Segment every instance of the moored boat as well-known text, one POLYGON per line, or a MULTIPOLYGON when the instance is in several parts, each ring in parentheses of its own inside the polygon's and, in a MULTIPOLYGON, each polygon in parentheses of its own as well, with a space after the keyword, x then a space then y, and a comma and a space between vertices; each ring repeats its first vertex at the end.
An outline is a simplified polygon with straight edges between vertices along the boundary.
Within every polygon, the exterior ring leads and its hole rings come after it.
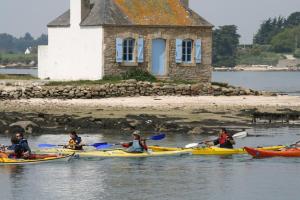
POLYGON ((256 158, 260 158, 275 157, 300 157, 300 148, 290 148, 276 151, 272 150, 268 150, 256 149, 248 147, 245 147, 245 149, 247 152, 247 153, 256 158))

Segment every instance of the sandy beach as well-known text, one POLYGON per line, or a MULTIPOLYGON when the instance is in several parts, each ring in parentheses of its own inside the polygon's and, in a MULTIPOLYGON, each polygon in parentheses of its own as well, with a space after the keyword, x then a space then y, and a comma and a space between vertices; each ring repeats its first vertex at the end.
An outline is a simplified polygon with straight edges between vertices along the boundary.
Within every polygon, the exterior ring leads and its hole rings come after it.
POLYGON ((160 96, 158 97, 123 97, 117 98, 95 99, 74 99, 70 100, 50 99, 36 99, 4 101, 0 101, 0 109, 4 111, 16 111, 25 109, 25 107, 30 109, 55 108, 59 109, 66 108, 66 109, 73 108, 84 108, 88 109, 109 108, 128 109, 129 112, 132 109, 143 109, 147 108, 156 109, 174 109, 178 108, 185 109, 211 109, 234 108, 242 108, 247 107, 251 108, 256 107, 262 109, 271 109, 283 107, 286 108, 300 108, 300 96, 274 96, 270 97, 264 96, 234 96, 230 97, 222 96, 214 97, 216 96, 195 96, 197 97, 183 96, 179 97, 173 96, 160 96))

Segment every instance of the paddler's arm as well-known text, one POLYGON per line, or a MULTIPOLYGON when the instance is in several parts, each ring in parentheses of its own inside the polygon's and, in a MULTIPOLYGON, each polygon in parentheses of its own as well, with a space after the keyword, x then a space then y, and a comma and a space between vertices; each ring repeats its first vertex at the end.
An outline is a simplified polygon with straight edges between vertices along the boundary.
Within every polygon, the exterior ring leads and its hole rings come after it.
POLYGON ((146 143, 146 140, 145 139, 141 141, 141 144, 144 150, 148 151, 148 147, 146 143))
POLYGON ((121 143, 121 144, 124 148, 128 148, 132 146, 133 144, 133 142, 128 142, 130 143, 121 143))
POLYGON ((236 143, 234 139, 232 138, 234 137, 229 137, 228 139, 232 145, 235 145, 236 143))

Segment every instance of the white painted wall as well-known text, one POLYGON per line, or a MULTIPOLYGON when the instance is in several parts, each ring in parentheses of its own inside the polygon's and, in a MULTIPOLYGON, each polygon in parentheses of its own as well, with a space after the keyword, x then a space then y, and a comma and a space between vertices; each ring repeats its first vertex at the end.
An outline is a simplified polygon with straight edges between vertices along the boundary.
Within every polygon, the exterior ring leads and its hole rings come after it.
MULTIPOLYGON (((39 56, 38 77, 42 79, 49 78, 52 80, 95 80, 103 78, 103 27, 81 27, 78 22, 80 22, 80 8, 78 5, 72 4, 73 0, 71 0, 71 9, 75 10, 75 12, 78 12, 79 18, 71 17, 71 21, 74 24, 69 27, 52 27, 48 28, 48 47, 42 46, 39 47, 39 56)), ((81 3, 81 0, 74 0, 74 2, 81 3)))
POLYGON ((42 77, 46 78, 48 73, 48 46, 46 45, 40 45, 42 46, 38 46, 38 67, 39 65, 38 70, 38 77, 42 77))

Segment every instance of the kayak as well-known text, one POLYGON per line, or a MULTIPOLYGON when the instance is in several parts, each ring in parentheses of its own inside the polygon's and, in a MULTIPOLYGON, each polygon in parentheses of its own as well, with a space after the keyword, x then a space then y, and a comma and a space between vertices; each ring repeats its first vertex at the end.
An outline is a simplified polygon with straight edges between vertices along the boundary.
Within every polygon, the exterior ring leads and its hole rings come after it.
POLYGON ((245 147, 245 149, 247 152, 247 153, 256 158, 260 158, 275 157, 300 157, 300 148, 294 148, 281 150, 277 151, 271 150, 264 150, 256 149, 248 147, 245 147))
POLYGON ((32 164, 36 164, 48 162, 67 161, 73 157, 75 155, 73 154, 64 155, 48 154, 42 154, 44 155, 37 154, 33 154, 27 159, 19 159, 9 158, 7 154, 3 153, 0 153, 0 164, 3 165, 17 165, 32 164))
POLYGON ((172 151, 152 151, 140 153, 131 153, 126 151, 122 149, 101 150, 91 150, 89 151, 81 150, 61 149, 47 149, 43 150, 40 150, 39 153, 54 153, 67 154, 74 153, 80 157, 97 158, 130 158, 149 157, 153 157, 174 156, 190 154, 191 154, 191 149, 180 149, 172 151))
MULTIPOLYGON (((216 147, 200 147, 198 148, 192 148, 192 154, 195 155, 226 155, 243 154, 247 154, 246 150, 244 148, 228 149, 216 147)), ((158 151, 168 151, 183 150, 188 148, 179 148, 165 147, 153 146, 148 147, 153 151, 155 152, 158 151)), ((268 147, 258 147, 258 149, 267 150, 277 150, 285 147, 283 146, 272 146, 268 147)))
POLYGON ((156 157, 175 156, 191 154, 191 150, 184 150, 170 151, 152 152, 152 151, 140 153, 133 153, 118 149, 119 150, 115 150, 97 151, 91 151, 83 152, 78 155, 81 157, 88 157, 107 158, 132 158, 151 157, 156 157))

